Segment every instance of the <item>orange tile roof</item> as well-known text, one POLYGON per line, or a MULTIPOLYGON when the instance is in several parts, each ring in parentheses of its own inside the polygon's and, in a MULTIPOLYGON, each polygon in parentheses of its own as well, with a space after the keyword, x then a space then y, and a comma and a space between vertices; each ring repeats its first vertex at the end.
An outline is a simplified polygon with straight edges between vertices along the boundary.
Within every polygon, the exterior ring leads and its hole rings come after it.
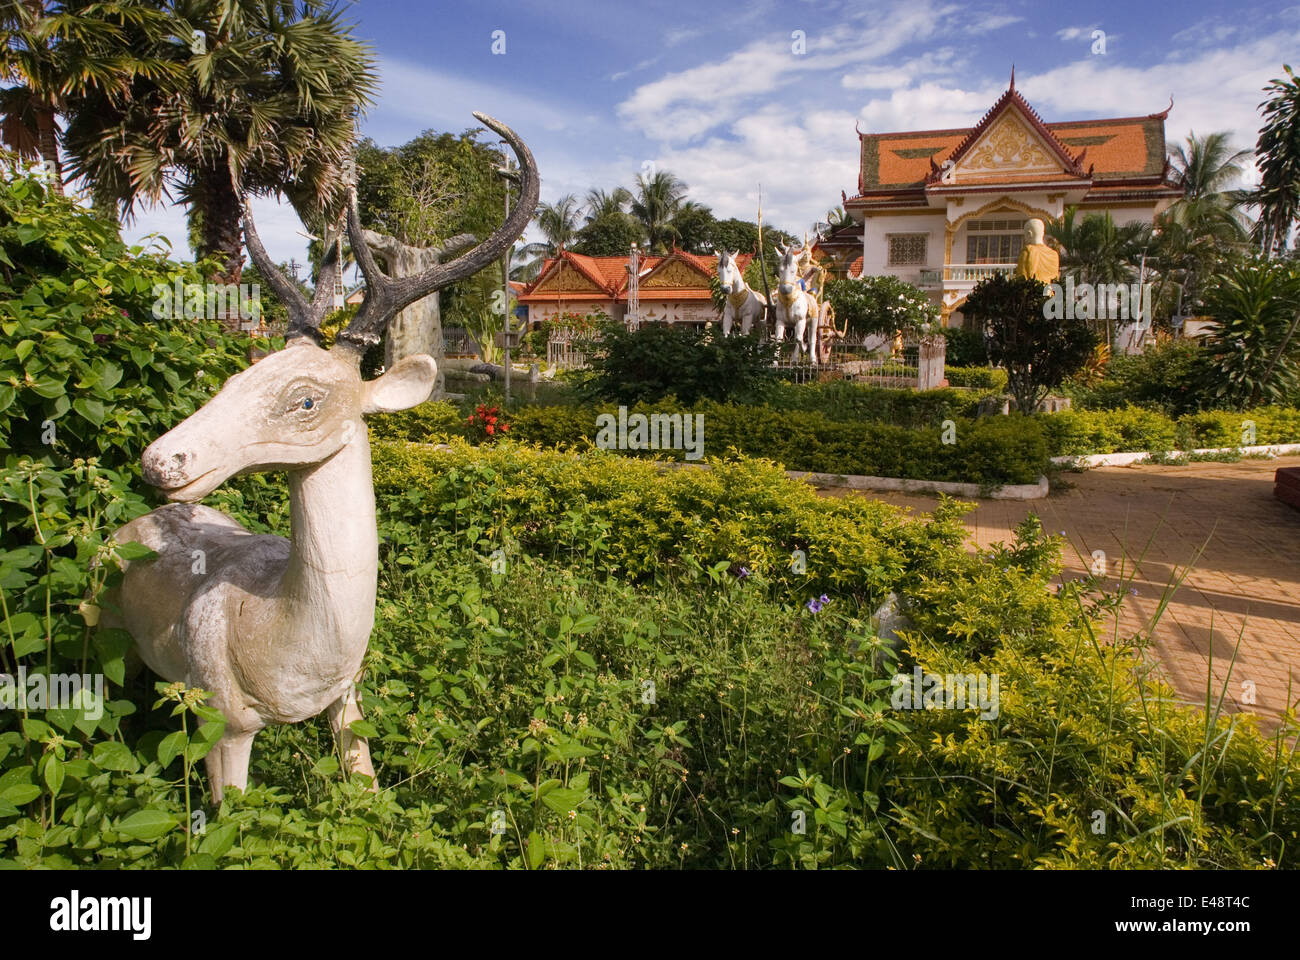
POLYGON ((946 159, 956 163, 1000 114, 1015 108, 1053 149, 1067 174, 1100 180, 1143 178, 1159 184, 1166 175, 1166 161, 1164 123, 1169 111, 1138 117, 1045 123, 1015 89, 1013 83, 974 128, 869 134, 860 132, 861 156, 858 196, 850 199, 903 199, 937 180, 946 159))
MULTIPOLYGON (((600 299, 604 297, 615 301, 627 299, 629 256, 588 256, 561 249, 557 256, 546 259, 537 277, 518 298, 522 303, 535 302, 600 299), (599 289, 594 291, 555 291, 533 292, 561 262, 568 262, 599 289)), ((713 254, 699 255, 675 249, 668 256, 642 255, 639 260, 640 274, 643 279, 667 260, 677 258, 710 276, 716 275, 717 259, 713 254)), ((640 289, 640 300, 679 299, 708 299, 712 295, 707 283, 697 287, 640 289)), ((742 272, 753 259, 753 254, 739 254, 736 260, 742 272)))

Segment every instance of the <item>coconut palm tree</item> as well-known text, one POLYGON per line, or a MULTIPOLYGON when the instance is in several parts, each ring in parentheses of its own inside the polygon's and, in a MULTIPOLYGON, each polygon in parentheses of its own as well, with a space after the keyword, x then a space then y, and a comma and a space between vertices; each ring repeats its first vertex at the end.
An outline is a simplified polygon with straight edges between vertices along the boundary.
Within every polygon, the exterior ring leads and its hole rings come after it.
POLYGON ((1252 237, 1266 256, 1283 253, 1287 250, 1291 229, 1300 219, 1300 81, 1289 65, 1284 65, 1287 79, 1274 79, 1264 90, 1271 97, 1260 105, 1265 121, 1257 141, 1256 152, 1262 180, 1249 201, 1259 209, 1260 215, 1252 231, 1252 237))
POLYGON ((1231 189, 1244 173, 1243 163, 1251 157, 1251 150, 1233 150, 1228 132, 1217 132, 1198 138, 1193 131, 1188 136, 1185 144, 1175 144, 1170 151, 1171 164, 1185 191, 1185 199, 1191 201, 1207 198, 1218 198, 1225 203, 1231 203, 1231 189))
POLYGON ((512 263, 519 264, 511 270, 512 279, 531 279, 537 276, 546 258, 556 256, 561 248, 569 248, 577 237, 580 207, 574 195, 567 194, 552 203, 540 203, 534 215, 533 221, 542 232, 543 240, 529 243, 515 249, 512 254, 512 263))
POLYGON ((846 212, 842 206, 837 206, 827 212, 825 220, 816 222, 813 227, 814 231, 818 236, 826 237, 839 229, 852 226, 854 222, 851 216, 846 212))
POLYGON ((631 204, 631 212, 641 223, 646 235, 650 251, 654 253, 665 253, 677 235, 671 223, 684 202, 687 188, 684 183, 668 171, 657 171, 647 177, 643 174, 638 175, 635 195, 631 204))
POLYGON ((65 143, 72 175, 84 177, 97 204, 114 205, 125 216, 174 192, 194 211, 201 234, 201 253, 219 259, 218 281, 237 282, 242 265, 241 194, 285 194, 304 217, 337 216, 346 196, 359 110, 370 103, 377 84, 372 51, 354 36, 333 0, 298 0, 297 4, 254 0, 172 0, 161 20, 143 15, 162 6, 155 0, 65 0, 61 7, 84 28, 63 35, 59 46, 72 63, 96 63, 131 57, 145 65, 129 75, 111 71, 89 72, 76 80, 76 96, 67 98, 65 143))
POLYGON ((586 199, 586 209, 585 222, 589 224, 600 219, 626 214, 628 206, 632 200, 632 194, 626 188, 616 187, 611 191, 600 189, 589 189, 586 199))
POLYGON ((1046 232, 1061 248, 1061 266, 1073 272, 1077 280, 1096 284, 1109 284, 1126 282, 1135 274, 1137 265, 1150 242, 1151 228, 1141 223, 1116 224, 1110 213, 1088 214, 1079 219, 1077 207, 1069 206, 1061 219, 1048 225, 1046 232))
POLYGON ((571 245, 579 228, 578 222, 580 207, 575 197, 571 194, 566 194, 554 202, 539 204, 534 220, 544 237, 548 255, 553 255, 561 248, 571 245))

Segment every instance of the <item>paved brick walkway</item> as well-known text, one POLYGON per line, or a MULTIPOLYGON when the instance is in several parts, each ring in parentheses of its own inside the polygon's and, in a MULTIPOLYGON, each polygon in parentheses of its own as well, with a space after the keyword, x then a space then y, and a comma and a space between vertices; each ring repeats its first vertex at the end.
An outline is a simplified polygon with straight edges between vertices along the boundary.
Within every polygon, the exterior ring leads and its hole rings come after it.
MULTIPOLYGON (((1193 565, 1158 622, 1151 647, 1167 679, 1184 699, 1203 704, 1212 655, 1215 696, 1222 687, 1239 635, 1242 639, 1227 691, 1229 709, 1258 712, 1264 728, 1274 728, 1288 698, 1288 680, 1292 685, 1290 703, 1300 700, 1300 512, 1272 498, 1274 470, 1280 466, 1300 466, 1300 455, 1265 461, 1247 460, 1236 463, 1197 463, 1184 466, 1109 467, 1061 475, 1067 486, 1043 500, 1024 502, 982 500, 966 519, 974 546, 1010 540, 1015 527, 1030 510, 1038 513, 1047 531, 1068 537, 1064 577, 1080 576, 1092 563, 1092 551, 1104 551, 1112 584, 1122 562, 1127 575, 1141 556, 1133 583, 1139 594, 1126 601, 1120 628, 1130 634, 1149 625, 1164 591, 1186 566, 1193 565), (1246 681, 1254 681, 1256 702, 1251 705, 1246 681)), ((931 495, 861 494, 922 511, 932 509, 937 499, 931 495)))

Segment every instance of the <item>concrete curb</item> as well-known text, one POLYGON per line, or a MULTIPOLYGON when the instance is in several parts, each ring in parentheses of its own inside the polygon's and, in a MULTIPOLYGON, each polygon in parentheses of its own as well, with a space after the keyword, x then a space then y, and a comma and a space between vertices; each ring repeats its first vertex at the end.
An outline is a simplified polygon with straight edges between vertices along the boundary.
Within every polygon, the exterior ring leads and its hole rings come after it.
MULTIPOLYGON (((1102 466, 1127 466, 1142 462, 1150 457, 1150 451, 1052 457, 1051 463, 1071 467, 1084 468, 1102 466)), ((1287 455, 1300 453, 1300 442, 1287 444, 1260 445, 1220 448, 1200 448, 1189 452, 1197 455, 1226 453, 1287 455)), ((1170 456, 1184 456, 1189 454, 1183 451, 1169 451, 1170 456)))

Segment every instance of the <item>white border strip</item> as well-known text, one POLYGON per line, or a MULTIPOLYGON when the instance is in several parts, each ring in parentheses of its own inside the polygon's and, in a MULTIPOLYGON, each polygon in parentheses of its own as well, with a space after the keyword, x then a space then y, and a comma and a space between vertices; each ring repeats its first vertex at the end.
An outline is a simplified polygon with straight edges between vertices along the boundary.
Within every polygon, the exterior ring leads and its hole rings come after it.
MULTIPOLYGON (((940 493, 971 499, 1026 500, 1041 499, 1049 494, 1049 480, 1044 474, 1035 484, 1010 485, 988 488, 978 484, 856 475, 831 474, 784 470, 785 474, 792 479, 805 480, 815 487, 909 493, 940 493)), ((654 460, 657 466, 668 469, 711 469, 710 464, 654 460)))
POLYGON ((985 497, 998 500, 1029 500, 1045 498, 1048 494, 1049 484, 1047 476, 1041 476, 1036 484, 1006 485, 992 488, 990 492, 982 493, 980 484, 854 475, 825 474, 786 470, 786 474, 792 478, 805 480, 817 487, 909 493, 941 493, 960 497, 977 498, 985 497))
MULTIPOLYGON (((1152 455, 1150 451, 1070 456, 1060 456, 1051 458, 1051 462, 1055 464, 1082 468, 1102 466, 1127 466, 1146 460, 1152 455)), ((1201 448, 1193 450, 1191 454, 1198 455, 1228 453, 1253 454, 1270 454, 1274 456, 1300 454, 1300 442, 1286 444, 1260 445, 1220 448, 1201 448)), ((1170 456, 1188 456, 1186 451, 1167 451, 1170 456)))

